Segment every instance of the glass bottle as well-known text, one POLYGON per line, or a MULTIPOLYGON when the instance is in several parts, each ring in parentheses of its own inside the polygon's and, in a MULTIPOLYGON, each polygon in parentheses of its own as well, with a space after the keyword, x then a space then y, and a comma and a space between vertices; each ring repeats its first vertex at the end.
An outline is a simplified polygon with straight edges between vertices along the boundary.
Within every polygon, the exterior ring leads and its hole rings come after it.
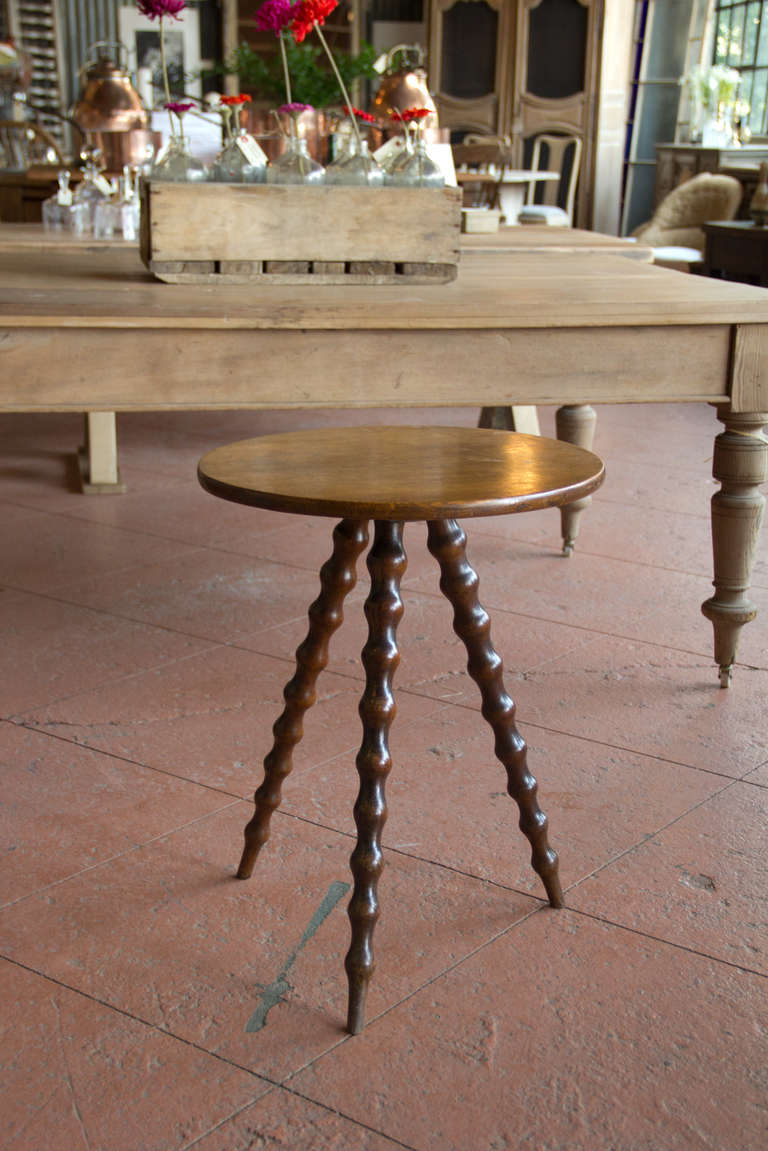
POLYGON ((285 151, 275 160, 267 170, 267 184, 306 184, 315 185, 324 183, 326 171, 324 167, 313 159, 309 153, 306 140, 292 135, 287 139, 285 151))
POLYGON ((362 140, 359 145, 355 142, 349 151, 343 157, 329 165, 326 171, 326 183, 338 185, 350 185, 376 187, 384 184, 384 172, 370 153, 367 141, 362 140))
POLYGON ((435 188, 444 186, 445 182, 444 176, 438 164, 429 157, 424 143, 421 139, 417 139, 412 152, 393 168, 389 182, 394 185, 429 187, 435 188))
POLYGON ((216 182, 237 183, 262 183, 266 182, 267 157, 255 139, 243 128, 227 141, 211 167, 210 178, 216 182))
POLYGON ((71 232, 77 235, 83 235, 87 229, 88 210, 86 205, 73 203, 73 194, 69 186, 70 176, 70 171, 60 171, 58 175, 59 189, 53 196, 43 202, 42 207, 42 220, 44 229, 50 231, 64 231, 71 232))
POLYGON ((182 136, 171 136, 156 157, 150 171, 150 179, 159 181, 180 182, 204 182, 207 178, 207 171, 202 162, 192 155, 189 138, 182 136))

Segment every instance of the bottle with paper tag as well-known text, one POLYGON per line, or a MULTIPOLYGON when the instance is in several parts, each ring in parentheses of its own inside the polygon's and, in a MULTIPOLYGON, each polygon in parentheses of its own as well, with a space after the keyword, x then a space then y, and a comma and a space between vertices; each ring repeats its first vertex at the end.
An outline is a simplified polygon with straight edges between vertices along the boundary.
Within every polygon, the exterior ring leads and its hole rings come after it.
POLYGON ((262 183, 266 182, 267 156, 253 136, 244 130, 240 130, 227 142, 212 164, 210 175, 211 179, 217 182, 234 183, 262 183))

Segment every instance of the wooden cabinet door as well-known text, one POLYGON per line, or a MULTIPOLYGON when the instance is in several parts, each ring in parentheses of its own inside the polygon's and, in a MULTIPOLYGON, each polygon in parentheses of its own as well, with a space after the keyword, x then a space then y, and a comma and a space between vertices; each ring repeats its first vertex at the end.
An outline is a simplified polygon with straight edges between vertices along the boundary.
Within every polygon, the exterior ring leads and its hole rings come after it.
POLYGON ((430 85, 439 113, 441 126, 449 128, 456 141, 469 131, 495 135, 506 130, 514 28, 515 0, 430 0, 430 85))
POLYGON ((513 89, 508 130, 515 141, 517 162, 524 167, 529 163, 533 137, 540 132, 578 135, 582 140, 583 148, 574 222, 584 227, 590 218, 592 173, 594 165, 594 148, 600 80, 600 48, 603 0, 517 0, 516 42, 513 89))

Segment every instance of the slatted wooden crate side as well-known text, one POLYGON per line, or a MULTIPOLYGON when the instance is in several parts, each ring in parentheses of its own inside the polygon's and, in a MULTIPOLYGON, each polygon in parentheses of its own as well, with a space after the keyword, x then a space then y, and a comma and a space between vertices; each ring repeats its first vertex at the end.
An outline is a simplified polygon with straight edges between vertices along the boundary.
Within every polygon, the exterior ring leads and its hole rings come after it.
POLYGON ((240 282, 262 275, 269 280, 336 283, 413 281, 420 279, 445 282, 455 277, 459 254, 461 194, 457 189, 318 187, 208 184, 196 185, 150 182, 143 187, 143 222, 141 250, 145 264, 163 279, 217 278, 240 282))

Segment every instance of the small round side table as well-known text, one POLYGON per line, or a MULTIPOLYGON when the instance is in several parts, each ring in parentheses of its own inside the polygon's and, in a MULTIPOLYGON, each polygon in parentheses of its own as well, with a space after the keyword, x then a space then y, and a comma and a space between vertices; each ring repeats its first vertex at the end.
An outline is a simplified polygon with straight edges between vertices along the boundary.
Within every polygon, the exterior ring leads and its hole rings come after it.
POLYGON ((596 455, 570 444, 537 436, 480 428, 375 426, 306 430, 238 442, 209 452, 200 461, 198 473, 202 486, 212 494, 242 504, 288 512, 337 518, 332 554, 320 570, 320 594, 309 609, 309 632, 296 652, 296 671, 284 690, 285 708, 273 726, 274 743, 264 762, 264 780, 255 793, 255 813, 247 825, 238 878, 248 878, 269 835, 270 816, 280 803, 282 782, 292 768, 292 751, 302 736, 302 716, 314 702, 317 677, 327 662, 329 638, 342 622, 344 598, 356 583, 356 561, 368 543, 368 521, 374 520, 373 542, 367 560, 371 587, 364 607, 369 631, 361 657, 367 679, 359 708, 364 735, 358 756, 359 792, 354 811, 358 840, 350 860, 354 886, 348 910, 352 940, 345 962, 349 985, 347 1030, 355 1035, 364 1028, 366 991, 373 971, 373 933, 379 914, 377 887, 383 865, 381 838, 386 816, 385 783, 391 764, 387 737, 396 711, 391 682, 400 659, 395 634, 403 609, 399 585, 407 564, 402 538, 406 521, 427 521, 427 545, 440 567, 440 588, 454 609, 454 629, 468 651, 468 671, 482 694, 482 715, 494 731, 496 755, 507 771, 508 791, 520 809, 519 825, 532 847, 532 866, 542 879, 551 906, 563 907, 557 855, 548 843, 546 817, 537 804, 537 785, 526 764, 526 746, 514 723, 515 705, 503 687, 502 662, 490 642, 490 619, 477 598, 477 575, 466 558, 466 537, 457 517, 489 516, 563 505, 588 495, 602 483, 605 468, 596 455))

